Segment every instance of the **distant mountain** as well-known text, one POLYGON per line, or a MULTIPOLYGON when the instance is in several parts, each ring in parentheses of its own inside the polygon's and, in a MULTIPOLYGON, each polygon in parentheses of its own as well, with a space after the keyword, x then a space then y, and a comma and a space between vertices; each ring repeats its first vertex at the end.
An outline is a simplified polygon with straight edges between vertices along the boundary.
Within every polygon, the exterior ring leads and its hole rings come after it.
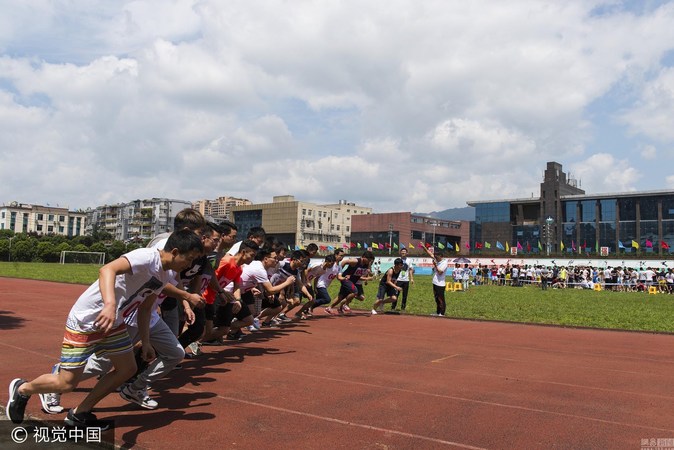
POLYGON ((453 220, 458 220, 475 221, 475 207, 464 207, 462 208, 452 208, 440 211, 434 211, 430 213, 414 213, 417 214, 429 215, 438 219, 453 220))

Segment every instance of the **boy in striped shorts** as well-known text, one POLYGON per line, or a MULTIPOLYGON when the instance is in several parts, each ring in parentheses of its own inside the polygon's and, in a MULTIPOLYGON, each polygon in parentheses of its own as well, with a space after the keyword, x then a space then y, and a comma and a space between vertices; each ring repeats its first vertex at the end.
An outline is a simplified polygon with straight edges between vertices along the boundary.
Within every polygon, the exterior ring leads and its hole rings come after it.
POLYGON ((60 372, 53 374, 44 374, 29 382, 20 378, 13 379, 9 386, 9 401, 6 408, 7 416, 15 423, 21 423, 24 418, 25 407, 31 395, 36 394, 69 392, 76 388, 81 378, 88 359, 94 354, 109 358, 115 369, 102 377, 79 405, 69 411, 64 423, 70 426, 99 427, 103 431, 110 426, 109 422, 99 421, 91 411, 96 404, 136 372, 136 364, 132 351, 132 345, 123 319, 138 309, 141 314, 138 319, 144 360, 154 359, 154 351, 148 340, 150 308, 139 308, 148 302, 153 303, 156 296, 176 277, 175 273, 187 269, 203 250, 201 239, 192 231, 183 230, 172 233, 163 250, 141 248, 128 253, 102 267, 98 281, 94 282, 78 299, 68 315, 61 353, 60 372))

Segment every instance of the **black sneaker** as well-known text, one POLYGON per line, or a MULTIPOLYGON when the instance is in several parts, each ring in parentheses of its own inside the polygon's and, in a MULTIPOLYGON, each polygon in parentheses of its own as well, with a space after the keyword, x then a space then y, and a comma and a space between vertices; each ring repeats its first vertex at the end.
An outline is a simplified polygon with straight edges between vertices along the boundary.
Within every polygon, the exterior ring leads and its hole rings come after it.
POLYGON ((25 407, 30 397, 19 393, 19 387, 27 381, 16 377, 9 385, 9 400, 6 407, 6 414, 13 423, 19 424, 24 421, 25 407))
POLYGON ((111 426, 111 421, 99 420, 94 414, 90 412, 74 413, 74 409, 70 409, 64 421, 66 425, 73 427, 85 428, 88 427, 97 428, 101 431, 107 431, 111 426))
POLYGON ((241 341, 244 335, 242 331, 240 329, 233 333, 232 332, 228 333, 227 338, 227 340, 230 340, 241 341))

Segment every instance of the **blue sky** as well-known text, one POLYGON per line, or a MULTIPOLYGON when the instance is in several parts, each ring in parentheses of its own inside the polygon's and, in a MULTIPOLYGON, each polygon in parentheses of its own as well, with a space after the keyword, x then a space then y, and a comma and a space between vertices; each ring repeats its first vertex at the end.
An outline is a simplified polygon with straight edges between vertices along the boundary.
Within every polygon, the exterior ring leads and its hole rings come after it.
POLYGON ((267 203, 273 196, 291 194, 303 200, 329 204, 343 198, 381 211, 429 211, 465 206, 466 201, 530 196, 537 191, 547 161, 558 161, 580 181, 587 192, 674 189, 674 129, 671 125, 674 99, 674 3, 667 1, 410 1, 200 1, 1 1, 0 25, 0 181, 0 202, 46 203, 83 208, 153 196, 192 200, 230 195, 267 203))

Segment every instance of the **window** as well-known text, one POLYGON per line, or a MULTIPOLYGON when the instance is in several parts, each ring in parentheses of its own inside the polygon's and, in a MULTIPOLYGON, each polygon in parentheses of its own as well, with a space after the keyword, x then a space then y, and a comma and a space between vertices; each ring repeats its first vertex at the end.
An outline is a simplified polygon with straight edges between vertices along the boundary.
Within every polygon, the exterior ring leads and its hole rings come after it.
POLYGON ((65 220, 65 216, 61 215, 59 215, 59 221, 62 222, 65 220))
POLYGON ((599 203, 600 215, 599 220, 603 222, 614 222, 616 218, 616 201, 612 199, 610 200, 600 200, 599 203))
POLYGON ((44 220, 44 215, 41 213, 40 212, 37 216, 37 220, 41 221, 44 220))
POLYGON ((351 227, 347 226, 346 227, 346 231, 348 232, 351 230, 349 228, 351 227))
POLYGON ((339 231, 340 229, 340 225, 337 225, 336 230, 339 231))
POLYGON ((53 214, 49 214, 48 216, 48 220, 51 221, 55 220, 54 219, 54 215, 53 214))
POLYGON ((584 201, 580 201, 581 215, 581 222, 594 222, 596 217, 596 200, 586 200, 584 201))

